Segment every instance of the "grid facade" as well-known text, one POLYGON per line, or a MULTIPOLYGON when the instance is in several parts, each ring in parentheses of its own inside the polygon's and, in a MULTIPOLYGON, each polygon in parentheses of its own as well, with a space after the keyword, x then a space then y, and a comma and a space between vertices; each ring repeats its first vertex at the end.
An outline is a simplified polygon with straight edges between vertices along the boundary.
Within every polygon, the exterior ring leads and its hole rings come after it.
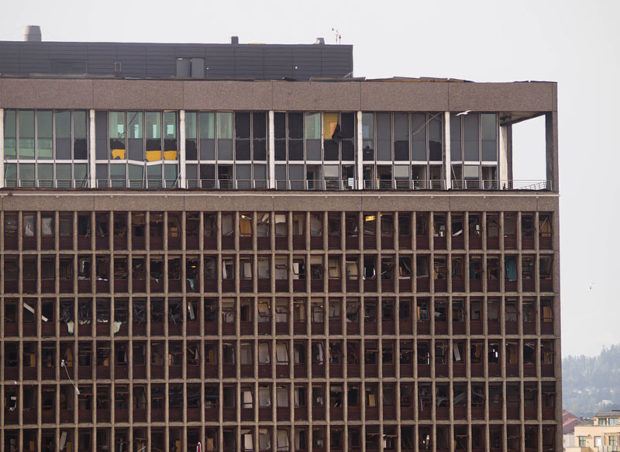
POLYGON ((229 207, 208 208, 209 195, 204 208, 187 207, 167 211, 179 200, 171 192, 167 206, 148 197, 124 203, 122 196, 105 195, 115 207, 67 210, 75 198, 61 193, 46 207, 34 197, 3 208, 1 378, 2 413, 0 418, 3 451, 104 450, 194 451, 199 441, 205 450, 336 451, 342 450, 455 451, 557 451, 561 410, 557 198, 548 203, 527 195, 513 203, 507 194, 490 204, 474 193, 446 204, 418 194, 393 204, 371 194, 350 198, 324 193, 325 203, 309 202, 307 212, 288 194, 266 194, 256 203, 229 198, 229 207))

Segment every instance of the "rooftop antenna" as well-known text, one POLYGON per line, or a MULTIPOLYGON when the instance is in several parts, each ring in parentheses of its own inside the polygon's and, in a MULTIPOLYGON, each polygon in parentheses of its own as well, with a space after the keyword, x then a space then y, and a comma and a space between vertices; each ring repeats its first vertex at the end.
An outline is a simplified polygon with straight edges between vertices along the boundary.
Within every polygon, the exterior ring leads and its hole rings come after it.
POLYGON ((339 44, 341 43, 341 39, 342 37, 339 31, 336 29, 332 27, 331 30, 334 33, 335 37, 335 41, 338 45, 339 44))

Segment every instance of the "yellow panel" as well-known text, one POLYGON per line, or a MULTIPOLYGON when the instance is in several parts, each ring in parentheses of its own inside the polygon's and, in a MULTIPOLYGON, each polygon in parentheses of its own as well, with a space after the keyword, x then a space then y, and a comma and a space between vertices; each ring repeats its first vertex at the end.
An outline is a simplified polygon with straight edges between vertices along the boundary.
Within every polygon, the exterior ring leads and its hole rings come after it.
POLYGON ((338 123, 338 113, 324 113, 323 118, 323 131, 324 139, 331 139, 338 123))
POLYGON ((164 156, 165 160, 177 160, 177 151, 164 151, 164 156))
POLYGON ((125 159, 126 151, 125 149, 112 149, 112 159, 125 159))
POLYGON ((153 161, 157 161, 162 160, 162 151, 158 150, 156 151, 146 151, 146 160, 150 162, 153 161))

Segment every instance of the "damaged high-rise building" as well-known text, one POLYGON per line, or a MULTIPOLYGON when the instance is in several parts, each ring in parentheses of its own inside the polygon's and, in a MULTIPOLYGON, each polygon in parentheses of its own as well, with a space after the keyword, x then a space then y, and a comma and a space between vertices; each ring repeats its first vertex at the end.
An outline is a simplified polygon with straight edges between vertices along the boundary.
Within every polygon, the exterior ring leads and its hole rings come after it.
POLYGON ((103 451, 210 451, 557 452, 562 447, 561 406, 557 109, 555 82, 478 83, 437 79, 353 79, 351 45, 253 45, 234 43, 214 45, 0 42, 0 292, 2 297, 0 331, 0 452, 103 451), (514 177, 513 162, 526 157, 513 143, 513 125, 528 120, 545 122, 537 148, 546 167, 541 180, 524 182, 514 177))

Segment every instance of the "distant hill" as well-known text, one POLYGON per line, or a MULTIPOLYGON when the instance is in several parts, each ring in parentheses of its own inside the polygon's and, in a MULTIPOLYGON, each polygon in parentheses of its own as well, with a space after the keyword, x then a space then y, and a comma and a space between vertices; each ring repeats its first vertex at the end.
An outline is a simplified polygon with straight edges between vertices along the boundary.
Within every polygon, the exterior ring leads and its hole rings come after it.
POLYGON ((604 347, 600 355, 594 357, 578 356, 569 356, 562 361, 563 393, 563 408, 579 416, 588 417, 592 416, 598 411, 616 409, 620 409, 620 344, 608 348, 604 347))

